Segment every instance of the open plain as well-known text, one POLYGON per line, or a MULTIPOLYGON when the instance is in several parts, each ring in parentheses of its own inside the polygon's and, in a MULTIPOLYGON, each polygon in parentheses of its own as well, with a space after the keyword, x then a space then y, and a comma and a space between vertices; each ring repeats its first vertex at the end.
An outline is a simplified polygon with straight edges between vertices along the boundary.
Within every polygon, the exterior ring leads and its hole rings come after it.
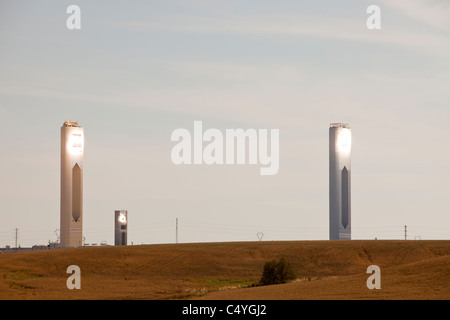
POLYGON ((244 300, 307 299, 450 299, 450 241, 440 240, 399 241, 395 240, 353 240, 349 241, 286 241, 166 244, 113 247, 93 247, 0 254, 0 299, 211 299, 244 300), (297 274, 297 280, 286 284, 267 286, 255 286, 260 279, 265 262, 283 257, 293 265, 297 274), (78 265, 81 271, 81 290, 69 290, 65 284, 69 276, 66 272, 69 265, 78 265), (369 290, 365 283, 370 275, 365 272, 370 265, 378 265, 381 270, 381 290, 369 290))

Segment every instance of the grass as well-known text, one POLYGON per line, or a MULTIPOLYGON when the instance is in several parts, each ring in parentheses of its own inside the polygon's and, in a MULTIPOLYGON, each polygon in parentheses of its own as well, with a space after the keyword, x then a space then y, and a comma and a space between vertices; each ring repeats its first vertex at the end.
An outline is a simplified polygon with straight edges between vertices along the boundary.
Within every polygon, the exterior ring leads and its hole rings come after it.
POLYGON ((450 241, 393 241, 371 240, 365 241, 354 240, 350 241, 310 241, 254 242, 173 244, 118 247, 98 247, 4 254, 0 255, 0 299, 450 299, 450 241), (285 257, 295 268, 298 279, 290 283, 265 287, 251 286, 260 280, 265 262, 285 257), (369 275, 364 272, 371 263, 381 267, 381 290, 367 290, 366 281, 369 275), (66 272, 67 267, 73 264, 81 268, 81 290, 67 290, 66 281, 69 276, 66 272))

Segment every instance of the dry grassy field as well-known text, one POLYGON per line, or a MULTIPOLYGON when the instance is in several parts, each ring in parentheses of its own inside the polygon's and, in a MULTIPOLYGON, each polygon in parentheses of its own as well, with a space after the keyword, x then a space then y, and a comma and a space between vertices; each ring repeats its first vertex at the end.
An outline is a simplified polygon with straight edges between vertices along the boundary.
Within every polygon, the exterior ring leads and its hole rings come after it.
POLYGON ((450 241, 387 241, 377 240, 365 241, 354 240, 348 241, 239 242, 150 245, 119 247, 98 247, 4 254, 0 255, 0 299, 244 299, 450 299, 450 241), (298 280, 287 284, 251 287, 260 280, 265 261, 285 257, 296 269, 298 280), (66 286, 67 275, 66 270, 69 265, 78 265, 81 270, 81 290, 69 290, 66 286), (366 286, 366 281, 369 276, 366 272, 367 267, 374 264, 381 268, 381 290, 369 290, 366 286))

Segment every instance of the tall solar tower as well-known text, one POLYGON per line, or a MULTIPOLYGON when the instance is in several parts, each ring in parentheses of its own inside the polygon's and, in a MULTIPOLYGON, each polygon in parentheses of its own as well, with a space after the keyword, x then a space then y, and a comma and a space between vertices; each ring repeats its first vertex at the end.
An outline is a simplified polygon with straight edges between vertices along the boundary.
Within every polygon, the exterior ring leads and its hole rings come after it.
POLYGON ((340 123, 331 123, 329 131, 329 216, 329 236, 330 240, 338 240, 351 239, 351 130, 348 124, 340 123))
POLYGON ((66 121, 61 128, 61 183, 60 214, 60 247, 78 247, 82 245, 83 191, 84 133, 83 128, 76 122, 66 121))
POLYGON ((127 245, 127 236, 128 216, 127 217, 128 213, 126 210, 116 210, 115 213, 115 245, 118 246, 123 245, 127 245))

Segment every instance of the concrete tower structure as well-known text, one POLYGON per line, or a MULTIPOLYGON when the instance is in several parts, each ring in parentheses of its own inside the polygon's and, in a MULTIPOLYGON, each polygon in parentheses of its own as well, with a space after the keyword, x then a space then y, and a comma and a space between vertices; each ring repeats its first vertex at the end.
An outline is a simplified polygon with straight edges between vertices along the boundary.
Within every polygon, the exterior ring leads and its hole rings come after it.
POLYGON ((351 239, 351 130, 348 124, 340 123, 331 123, 329 131, 329 221, 329 240, 347 240, 351 239))
POLYGON ((60 247, 77 247, 82 246, 83 230, 82 231, 83 215, 83 184, 84 152, 84 132, 82 127, 76 122, 66 121, 61 128, 61 187, 60 210, 60 247))
POLYGON ((125 210, 116 210, 115 213, 115 244, 116 246, 123 245, 127 245, 127 230, 128 222, 127 211, 125 210))

